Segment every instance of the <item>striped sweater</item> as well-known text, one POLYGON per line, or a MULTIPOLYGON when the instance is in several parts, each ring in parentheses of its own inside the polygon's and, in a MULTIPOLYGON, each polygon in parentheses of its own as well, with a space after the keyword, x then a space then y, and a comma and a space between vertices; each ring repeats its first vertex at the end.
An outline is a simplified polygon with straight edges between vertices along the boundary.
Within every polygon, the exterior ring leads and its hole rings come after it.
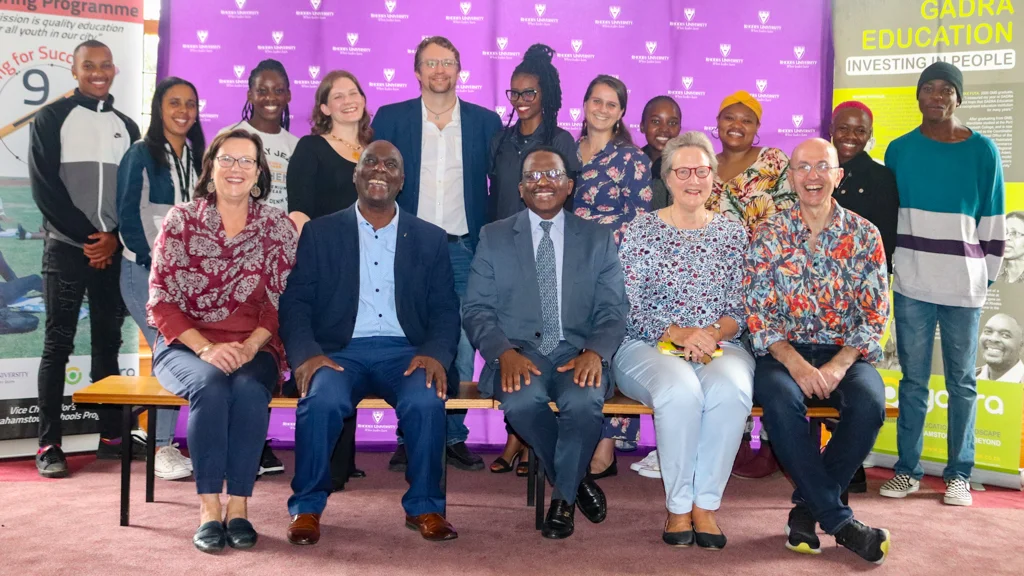
POLYGON ((905 296, 922 301, 942 305, 979 308, 984 305, 988 287, 995 279, 1001 266, 1005 239, 1005 193, 1001 161, 998 149, 990 139, 976 132, 961 143, 943 143, 928 138, 916 129, 891 142, 885 154, 885 163, 895 175, 900 199, 896 249, 893 260, 894 278, 892 289, 905 296))

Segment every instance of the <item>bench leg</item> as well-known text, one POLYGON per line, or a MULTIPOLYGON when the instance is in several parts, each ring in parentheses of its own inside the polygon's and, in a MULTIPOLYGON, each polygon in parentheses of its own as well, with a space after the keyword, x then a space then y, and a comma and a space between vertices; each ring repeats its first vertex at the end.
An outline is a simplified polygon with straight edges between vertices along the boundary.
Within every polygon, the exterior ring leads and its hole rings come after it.
POLYGON ((528 456, 529 460, 528 464, 527 487, 527 497, 526 504, 529 508, 535 505, 535 492, 537 468, 536 460, 534 452, 532 448, 528 448, 528 456))
POLYGON ((120 526, 129 526, 129 507, 130 485, 131 461, 131 436, 132 414, 132 406, 126 404, 122 409, 121 465, 121 484, 120 507, 120 526))
POLYGON ((447 467, 448 463, 447 450, 447 413, 446 411, 445 426, 444 447, 442 451, 442 461, 441 490, 445 500, 445 507, 441 513, 443 517, 447 518, 446 512, 447 502, 447 467))
POLYGON ((146 406, 147 414, 147 433, 146 456, 146 502, 154 502, 155 466, 155 458, 156 446, 155 448, 156 414, 157 411, 155 406, 146 406))
MULTIPOLYGON (((536 466, 535 505, 535 524, 537 531, 543 528, 544 517, 545 489, 546 480, 543 466, 538 462, 536 466)), ((531 452, 531 462, 536 461, 536 454, 531 452)))

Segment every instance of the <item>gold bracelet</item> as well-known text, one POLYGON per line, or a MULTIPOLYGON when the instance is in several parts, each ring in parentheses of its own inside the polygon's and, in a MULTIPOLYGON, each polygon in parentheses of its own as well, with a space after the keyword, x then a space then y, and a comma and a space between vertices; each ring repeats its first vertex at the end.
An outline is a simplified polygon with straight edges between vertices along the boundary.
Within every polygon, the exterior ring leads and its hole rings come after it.
POLYGON ((200 357, 206 352, 214 346, 214 343, 211 342, 199 349, 196 353, 197 357, 200 357))

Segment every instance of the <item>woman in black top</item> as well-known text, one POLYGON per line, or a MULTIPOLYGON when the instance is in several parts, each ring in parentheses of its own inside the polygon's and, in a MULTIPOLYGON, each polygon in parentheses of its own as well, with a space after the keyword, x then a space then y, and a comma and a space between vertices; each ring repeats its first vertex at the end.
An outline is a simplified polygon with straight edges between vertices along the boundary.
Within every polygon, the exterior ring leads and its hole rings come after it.
MULTIPOLYGON (((326 75, 318 87, 311 117, 311 134, 300 139, 290 159, 287 178, 289 216, 295 222, 300 233, 306 222, 347 208, 356 202, 357 194, 353 179, 354 170, 362 151, 372 140, 373 135, 364 92, 355 76, 348 72, 337 70, 326 75)), ((342 434, 337 443, 331 459, 332 491, 342 491, 348 478, 366 476, 355 465, 355 445, 356 415, 344 420, 342 434)))
POLYGON ((505 128, 493 136, 490 145, 491 168, 490 173, 489 220, 494 221, 512 216, 525 208, 518 189, 522 158, 539 145, 551 146, 561 151, 571 164, 566 168, 571 179, 580 168, 575 151, 576 147, 572 135, 557 125, 557 115, 562 103, 559 75, 552 62, 555 51, 544 44, 535 44, 527 50, 522 61, 513 71, 510 88, 506 93, 512 108, 505 128), (515 124, 510 123, 515 114, 519 117, 515 124))
POLYGON ((890 169, 872 159, 865 149, 873 133, 873 115, 866 105, 857 101, 850 101, 839 104, 834 110, 830 129, 833 143, 837 149, 839 162, 844 171, 844 178, 833 196, 841 206, 861 215, 877 227, 881 235, 890 274, 892 270, 892 258, 896 245, 899 199, 896 181, 890 169))
MULTIPOLYGON (((528 152, 541 145, 551 146, 559 150, 570 163, 566 168, 570 179, 580 170, 575 142, 571 134, 557 126, 557 114, 563 104, 558 70, 551 64, 555 51, 544 44, 534 44, 526 51, 523 61, 513 70, 510 89, 505 92, 512 107, 505 128, 493 136, 489 149, 491 160, 489 206, 489 222, 512 216, 525 208, 518 188, 521 178, 521 161, 528 152), (515 114, 519 117, 515 124, 510 123, 515 114)), ((515 467, 518 476, 528 475, 528 450, 506 421, 508 437, 503 454, 491 464, 490 471, 496 473, 510 472, 515 467)))
POLYGON ((311 118, 311 134, 300 139, 290 160, 287 178, 289 215, 296 223, 300 232, 305 222, 347 208, 356 202, 357 195, 353 180, 354 169, 364 147, 370 143, 373 135, 364 92, 355 76, 348 72, 337 70, 326 75, 316 91, 314 108, 311 118))
POLYGON ((651 184, 653 195, 651 207, 652 211, 667 207, 671 202, 671 195, 661 177, 662 153, 668 141, 679 136, 681 129, 681 111, 677 102, 668 95, 659 95, 648 101, 643 110, 640 127, 645 136, 647 143, 641 150, 652 160, 651 173, 651 184))

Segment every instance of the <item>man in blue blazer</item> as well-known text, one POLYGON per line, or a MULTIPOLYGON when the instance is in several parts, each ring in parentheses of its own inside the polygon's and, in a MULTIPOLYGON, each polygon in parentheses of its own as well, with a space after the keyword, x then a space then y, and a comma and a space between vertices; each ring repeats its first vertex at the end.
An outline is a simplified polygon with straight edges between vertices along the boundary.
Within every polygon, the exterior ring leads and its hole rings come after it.
POLYGON ((445 495, 441 488, 446 399, 449 381, 446 374, 456 352, 460 326, 459 309, 444 231, 399 208, 394 202, 404 178, 401 154, 391 143, 378 141, 365 148, 353 175, 359 199, 353 207, 306 224, 300 238, 295 265, 280 303, 281 335, 301 395, 296 413, 295 474, 288 506, 292 519, 287 535, 292 544, 315 544, 320 538, 319 521, 331 489, 330 459, 345 419, 354 414, 356 405, 366 394, 377 394, 394 407, 408 443, 409 462, 406 477, 410 486, 403 499, 407 526, 418 530, 426 540, 449 540, 458 535, 445 518, 445 495))
POLYGON ((608 377, 608 364, 624 338, 628 308, 620 262, 610 230, 561 209, 574 184, 566 173, 567 160, 554 148, 542 146, 528 153, 524 161, 519 189, 528 210, 485 226, 473 264, 463 310, 466 333, 487 362, 480 377, 480 395, 496 397, 513 429, 534 449, 555 489, 542 533, 546 538, 566 538, 574 532, 574 512, 577 504, 588 520, 598 523, 606 517, 606 498, 596 483, 586 477, 589 461, 601 435, 603 401, 613 393, 608 377), (553 400, 561 412, 558 419, 548 405, 553 400))
MULTIPOLYGON (((373 120, 374 137, 394 143, 406 161, 405 182, 397 203, 403 210, 446 230, 456 292, 460 298, 464 297, 471 262, 481 227, 487 223, 488 195, 489 145, 492 135, 501 128, 501 120, 494 112, 459 99, 456 95, 456 85, 461 68, 459 52, 449 40, 440 36, 425 38, 419 45, 415 54, 414 69, 421 88, 422 97, 381 107, 373 120)), ((465 412, 448 414, 448 462, 461 469, 481 470, 484 462, 465 447, 468 431, 464 424, 465 412)), ((472 381, 475 354, 464 332, 461 336, 455 363, 461 380, 472 381)), ((399 447, 391 461, 392 470, 404 470, 406 459, 405 449, 399 436, 399 447)))

